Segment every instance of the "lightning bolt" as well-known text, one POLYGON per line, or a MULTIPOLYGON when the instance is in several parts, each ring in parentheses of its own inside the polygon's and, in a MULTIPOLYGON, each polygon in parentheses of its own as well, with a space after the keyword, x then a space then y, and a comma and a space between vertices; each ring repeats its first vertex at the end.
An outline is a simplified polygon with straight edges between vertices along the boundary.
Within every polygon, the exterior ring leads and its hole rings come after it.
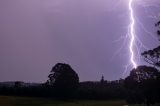
MULTIPOLYGON (((126 0, 125 2, 127 6, 128 12, 127 10, 129 17, 129 23, 126 28, 126 26, 123 27, 127 30, 127 33, 124 35, 120 36, 117 40, 113 41, 113 43, 121 42, 123 39, 123 43, 122 44, 116 52, 114 53, 112 58, 110 59, 113 60, 116 55, 124 56, 128 56, 128 54, 121 54, 121 52, 125 47, 126 49, 126 45, 130 45, 127 48, 129 52, 129 59, 124 67, 125 68, 122 74, 123 74, 123 77, 125 77, 129 71, 127 70, 134 67, 136 69, 138 65, 140 65, 142 62, 141 52, 144 51, 149 50, 149 46, 148 48, 146 44, 145 46, 145 41, 143 44, 143 40, 141 40, 142 35, 141 35, 138 33, 143 31, 145 33, 146 37, 149 37, 153 39, 151 40, 155 40, 156 39, 153 32, 149 30, 148 29, 143 22, 141 18, 137 17, 136 16, 136 12, 134 9, 137 7, 135 6, 134 8, 134 4, 138 6, 138 7, 142 7, 147 18, 151 20, 156 22, 155 20, 159 19, 158 17, 160 17, 160 12, 157 17, 157 13, 155 10, 156 9, 160 7, 159 5, 153 3, 148 1, 148 2, 144 0, 126 0), (136 27, 138 27, 137 31, 136 28, 136 27), (150 8, 153 7, 155 8, 150 8)), ((120 0, 118 1, 121 1, 117 4, 121 4, 124 3, 120 0)), ((113 8, 112 10, 114 10, 113 8)))
POLYGON ((135 60, 134 61, 135 54, 134 53, 134 49, 133 51, 134 47, 133 48, 135 40, 136 37, 134 36, 136 36, 134 32, 136 30, 134 29, 135 21, 134 14, 132 6, 133 2, 133 0, 129 0, 129 4, 128 5, 130 13, 130 19, 129 32, 130 37, 131 41, 130 39, 130 44, 129 49, 131 54, 130 61, 134 68, 137 68, 137 64, 135 60))

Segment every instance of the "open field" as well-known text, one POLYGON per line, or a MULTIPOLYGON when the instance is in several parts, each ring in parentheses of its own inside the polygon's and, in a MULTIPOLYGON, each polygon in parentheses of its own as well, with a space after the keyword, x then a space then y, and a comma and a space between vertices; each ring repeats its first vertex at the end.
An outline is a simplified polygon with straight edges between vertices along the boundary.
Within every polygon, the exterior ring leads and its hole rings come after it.
POLYGON ((0 96, 0 106, 123 106, 125 103, 126 105, 125 101, 118 100, 116 101, 91 101, 93 100, 87 101, 77 101, 79 100, 71 101, 55 101, 51 99, 40 98, 36 98, 22 97, 5 96, 0 96))
MULTIPOLYGON (((56 101, 51 99, 41 98, 26 97, 22 97, 8 96, 0 96, 0 106, 146 106, 144 105, 124 105, 127 103, 123 100, 118 100, 106 101, 102 101, 86 100, 82 100, 66 101, 56 101)), ((160 105, 153 105, 156 106, 160 106, 160 105)))

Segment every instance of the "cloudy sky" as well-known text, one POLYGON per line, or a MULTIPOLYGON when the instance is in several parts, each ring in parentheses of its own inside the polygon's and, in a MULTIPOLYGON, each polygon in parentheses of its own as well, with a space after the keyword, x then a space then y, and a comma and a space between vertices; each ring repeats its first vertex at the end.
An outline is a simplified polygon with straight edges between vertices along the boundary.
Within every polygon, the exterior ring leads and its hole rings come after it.
MULTIPOLYGON (((113 80, 125 77, 128 73, 124 73, 125 67, 129 62, 130 55, 128 47, 130 39, 126 36, 130 20, 129 16, 128 1, 130 0, 0 0, 0 81, 17 81, 17 80, 33 82, 45 82, 52 67, 59 62, 70 64, 75 71, 79 74, 80 81, 93 80, 100 80, 102 73, 106 80, 113 80)), ((136 21, 135 28, 135 32, 138 39, 149 49, 156 47, 159 43, 156 37, 156 29, 154 25, 160 18, 160 0, 135 0, 133 6, 136 21)), ((138 65, 144 64, 143 59, 136 56, 136 61, 138 65)), ((128 72, 132 69, 130 65, 127 70, 128 72)), ((140 52, 144 51, 143 46, 140 52)), ((138 40, 137 43, 140 48, 138 40)))

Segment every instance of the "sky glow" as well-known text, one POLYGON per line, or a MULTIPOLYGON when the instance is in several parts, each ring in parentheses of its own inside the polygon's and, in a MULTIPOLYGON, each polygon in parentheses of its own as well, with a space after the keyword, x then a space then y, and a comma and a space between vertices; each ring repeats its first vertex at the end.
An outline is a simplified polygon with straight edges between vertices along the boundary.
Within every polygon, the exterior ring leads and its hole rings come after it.
POLYGON ((78 74, 81 81, 99 81, 103 73, 105 80, 113 80, 121 78, 124 78, 129 75, 130 71, 134 68, 140 65, 148 65, 143 59, 141 53, 146 50, 151 49, 159 45, 159 42, 156 35, 156 30, 155 23, 160 20, 160 0, 0 0, 0 42, 0 81, 16 81, 39 82, 43 82, 47 80, 47 77, 50 71, 55 64, 60 62, 70 64, 72 67, 78 74))

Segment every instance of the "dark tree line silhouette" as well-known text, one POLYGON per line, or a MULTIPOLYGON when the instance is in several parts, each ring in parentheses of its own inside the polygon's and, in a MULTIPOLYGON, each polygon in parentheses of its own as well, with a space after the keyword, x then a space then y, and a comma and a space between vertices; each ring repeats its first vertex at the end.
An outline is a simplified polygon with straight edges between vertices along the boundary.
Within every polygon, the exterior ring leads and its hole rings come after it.
MULTIPOLYGON (((122 79, 114 81, 108 81, 104 80, 104 76, 102 76, 101 80, 96 82, 91 81, 85 82, 79 82, 79 78, 77 73, 72 69, 70 65, 63 63, 57 63, 52 69, 49 74, 48 79, 45 83, 41 84, 26 86, 22 85, 24 83, 19 81, 15 82, 14 86, 4 86, 0 85, 0 95, 7 95, 26 96, 30 96, 47 97, 57 99, 84 99, 103 100, 101 99, 107 100, 112 99, 110 100, 117 99, 124 99, 130 104, 144 104, 144 103, 148 106, 150 106, 150 104, 160 103, 160 72, 158 69, 160 66, 160 46, 158 46, 158 47, 151 50, 145 51, 142 54, 143 58, 144 56, 145 61, 153 65, 155 67, 147 66, 139 66, 135 69, 132 69, 129 76, 124 79, 122 79)), ((157 24, 156 22, 156 27, 160 27, 160 20, 157 24)), ((158 37, 160 37, 160 30, 158 30, 157 33, 158 37)))
POLYGON ((8 95, 27 96, 32 96, 51 97, 57 99, 97 99, 95 100, 102 99, 125 99, 125 89, 123 85, 123 80, 112 81, 110 82, 104 80, 104 76, 100 81, 94 82, 79 82, 79 78, 77 73, 72 69, 70 65, 62 63, 57 63, 52 69, 48 77, 49 79, 45 82, 47 83, 36 85, 38 86, 27 86, 23 87, 21 82, 15 82, 15 85, 11 87, 1 86, 0 89, 0 94, 4 95, 8 95))
POLYGON ((104 80, 104 76, 100 81, 94 82, 90 81, 86 82, 79 82, 78 74, 68 65, 66 64, 58 63, 53 67, 49 76, 49 80, 45 83, 34 86, 23 86, 22 87, 21 82, 15 82, 15 85, 9 87, 5 86, 1 86, 0 89, 0 94, 3 95, 30 96, 45 97, 47 97, 55 99, 84 99, 103 100, 126 99, 127 102, 131 104, 139 103, 140 104, 145 103, 149 106, 150 104, 159 103, 160 101, 160 73, 156 68, 145 66, 140 66, 137 68, 132 70, 129 76, 124 80, 122 79, 114 81, 108 81, 104 80))

